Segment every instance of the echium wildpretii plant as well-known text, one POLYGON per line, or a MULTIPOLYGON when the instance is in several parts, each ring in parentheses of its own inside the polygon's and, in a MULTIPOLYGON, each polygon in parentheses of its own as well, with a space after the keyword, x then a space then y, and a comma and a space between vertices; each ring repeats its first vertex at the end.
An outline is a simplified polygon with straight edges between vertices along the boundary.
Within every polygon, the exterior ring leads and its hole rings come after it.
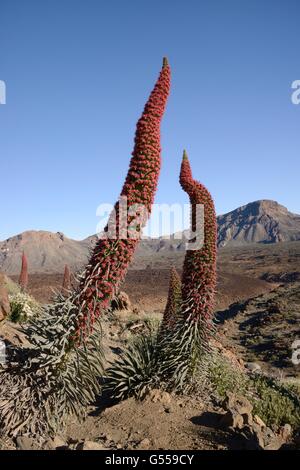
POLYGON ((77 331, 81 339, 91 330, 94 321, 109 304, 125 276, 128 267, 139 241, 139 236, 151 211, 161 166, 160 125, 164 112, 170 88, 170 68, 165 57, 159 78, 146 104, 142 115, 138 122, 135 137, 135 144, 127 177, 114 211, 104 232, 108 234, 107 238, 102 238, 98 240, 80 284, 79 294, 80 314, 77 331), (119 219, 120 205, 124 200, 127 204, 128 208, 126 219, 121 224, 119 219), (124 237, 124 223, 126 232, 124 237))
POLYGON ((181 306, 182 299, 181 286, 181 280, 179 275, 175 267, 173 266, 170 271, 169 288, 167 301, 163 317, 161 328, 162 332, 166 328, 168 329, 176 323, 181 306))
POLYGON ((170 333, 177 324, 179 318, 181 303, 181 280, 174 266, 170 271, 169 289, 167 302, 162 321, 158 328, 152 327, 147 334, 143 334, 134 338, 131 344, 125 348, 107 371, 106 376, 105 386, 108 392, 116 399, 123 399, 133 395, 137 398, 143 398, 150 388, 161 386, 160 373, 160 361, 164 360, 161 344, 166 340, 170 338, 170 333))
POLYGON ((170 332, 169 337, 163 338, 160 346, 162 357, 161 375, 170 388, 181 390, 192 386, 200 369, 203 376, 204 356, 209 349, 209 340, 214 330, 213 317, 216 280, 217 224, 214 203, 211 195, 204 185, 193 179, 191 168, 186 152, 184 150, 180 174, 180 183, 184 191, 189 195, 191 208, 191 245, 187 247, 183 268, 182 279, 182 301, 180 314, 176 325, 170 332), (203 208, 204 216, 204 226, 199 218, 200 212, 203 208))
POLYGON ((87 267, 78 280, 78 288, 70 293, 59 293, 52 304, 44 307, 41 315, 26 327, 27 338, 32 346, 25 350, 12 352, 13 356, 8 359, 8 367, 0 372, 0 430, 13 435, 24 432, 39 435, 56 430, 57 426, 64 423, 67 416, 72 413, 80 417, 85 415, 87 407, 94 399, 100 389, 99 378, 103 372, 102 363, 101 336, 99 318, 109 307, 110 302, 124 277, 139 241, 136 232, 140 233, 146 222, 146 213, 135 223, 136 204, 141 205, 150 213, 157 185, 160 168, 160 125, 170 89, 170 68, 166 59, 164 59, 162 70, 137 126, 134 149, 127 177, 121 193, 122 198, 127 197, 128 212, 125 223, 134 225, 135 237, 125 237, 119 225, 119 201, 115 206, 115 213, 111 218, 107 238, 98 240, 87 267), (115 239, 109 237, 115 219, 115 239))
MULTIPOLYGON (((189 194, 191 207, 191 217, 192 249, 187 250, 184 262, 182 278, 182 300, 177 311, 176 306, 179 295, 174 296, 174 288, 170 287, 168 302, 162 323, 159 331, 147 337, 138 338, 108 370, 107 379, 107 386, 113 396, 123 398, 133 395, 139 398, 143 396, 148 389, 159 386, 168 390, 185 391, 194 385, 197 381, 205 379, 207 353, 209 349, 209 339, 213 331, 213 314, 216 279, 216 247, 217 231, 215 210, 211 195, 203 185, 193 179, 190 166, 186 152, 184 152, 180 175, 180 181, 182 188, 189 194), (199 206, 204 208, 204 225, 198 223, 199 206), (169 316, 172 311, 173 319, 169 316)), ((171 286, 176 286, 176 293, 180 283, 174 272, 171 278, 171 286)))
POLYGON ((71 287, 71 273, 70 269, 68 265, 65 265, 63 279, 62 288, 62 292, 70 291, 71 287))
POLYGON ((217 224, 214 203, 211 195, 204 185, 193 179, 191 168, 186 152, 184 151, 181 168, 180 177, 180 183, 184 191, 189 195, 191 207, 191 226, 192 232, 203 241, 203 245, 198 249, 188 249, 184 261, 182 277, 182 294, 185 316, 195 321, 199 320, 203 320, 208 335, 211 329, 214 309, 214 304, 216 285, 216 264, 217 242, 217 224), (204 227, 197 220, 197 209, 200 205, 204 208, 204 227), (204 229, 204 234, 200 233, 204 229))
POLYGON ((21 288, 22 291, 26 291, 28 286, 28 263, 27 258, 25 253, 23 251, 22 257, 22 261, 20 274, 19 279, 19 284, 21 288))

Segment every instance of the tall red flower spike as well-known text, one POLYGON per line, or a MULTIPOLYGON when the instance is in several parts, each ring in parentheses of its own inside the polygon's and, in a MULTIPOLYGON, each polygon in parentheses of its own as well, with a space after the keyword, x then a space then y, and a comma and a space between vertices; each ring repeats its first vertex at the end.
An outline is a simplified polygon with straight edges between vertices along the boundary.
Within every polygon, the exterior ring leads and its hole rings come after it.
POLYGON ((163 317, 162 324, 162 332, 166 328, 171 327, 176 321, 179 309, 181 305, 181 280, 179 275, 175 267, 172 267, 170 273, 169 287, 168 296, 167 302, 163 317))
MULTIPOLYGON (((184 262, 182 278, 182 297, 185 316, 195 320, 203 320, 206 326, 210 327, 213 315, 216 283, 216 260, 217 226, 215 209, 212 197, 205 186, 193 179, 191 168, 186 152, 184 151, 180 174, 180 183, 184 191, 189 195, 191 207, 191 226, 193 233, 197 229, 196 224, 196 209, 197 204, 204 206, 204 236, 203 245, 200 249, 192 250, 187 250, 184 262)), ((201 238, 200 231, 195 235, 201 238)))
POLYGON ((71 274, 70 269, 68 265, 65 265, 63 281, 62 287, 63 291, 69 291, 71 288, 71 274))
POLYGON ((24 252, 23 251, 22 258, 22 263, 21 270, 19 278, 19 284, 22 290, 26 291, 28 284, 28 265, 27 258, 24 252))
MULTIPOLYGON (((138 122, 135 137, 135 144, 128 173, 120 197, 127 197, 128 212, 125 218, 125 223, 127 217, 127 227, 131 225, 134 217, 129 214, 130 209, 134 209, 135 205, 143 205, 150 215, 157 186, 161 163, 160 132, 160 125, 164 112, 170 88, 170 69, 167 59, 164 57, 163 66, 156 84, 146 104, 142 115, 138 122)), ((130 230, 128 230, 128 239, 123 236, 119 222, 120 203, 118 201, 115 206, 115 239, 107 238, 98 240, 92 254, 83 279, 79 286, 79 299, 80 313, 77 333, 84 335, 90 332, 94 321, 109 305, 111 300, 124 277, 140 239, 130 237, 130 230)), ((146 222, 146 217, 142 217, 136 229, 140 233, 146 222)), ((110 228, 106 227, 105 232, 111 230, 112 226, 110 222, 110 228)))

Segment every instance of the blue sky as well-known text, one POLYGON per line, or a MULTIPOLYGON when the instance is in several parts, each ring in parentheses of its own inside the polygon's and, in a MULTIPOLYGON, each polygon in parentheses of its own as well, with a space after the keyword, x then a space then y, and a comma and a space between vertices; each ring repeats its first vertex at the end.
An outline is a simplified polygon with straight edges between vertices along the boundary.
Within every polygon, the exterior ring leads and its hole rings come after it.
POLYGON ((94 233, 97 225, 96 208, 101 203, 113 203, 118 195, 128 168, 136 123, 159 72, 163 55, 167 55, 172 68, 172 90, 162 127, 163 164, 156 201, 160 203, 186 203, 187 199, 177 180, 183 147, 187 149, 193 168, 194 176, 206 185, 214 196, 218 214, 224 213, 251 201, 264 198, 277 200, 294 212, 300 213, 299 182, 299 164, 300 107, 291 103, 291 83, 300 78, 299 53, 299 24, 300 4, 298 0, 84 0, 0 0, 0 79, 7 83, 7 104, 0 106, 0 179, 1 213, 0 240, 30 228, 64 232, 67 236, 80 239, 94 233))

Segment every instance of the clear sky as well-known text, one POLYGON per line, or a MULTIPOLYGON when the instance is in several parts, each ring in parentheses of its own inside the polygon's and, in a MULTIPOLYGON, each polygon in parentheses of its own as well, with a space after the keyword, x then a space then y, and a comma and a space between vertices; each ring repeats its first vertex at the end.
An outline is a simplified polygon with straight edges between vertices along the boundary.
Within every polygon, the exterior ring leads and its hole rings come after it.
POLYGON ((5 81, 7 89, 6 105, 0 105, 0 152, 1 240, 28 229, 39 229, 64 232, 67 236, 79 239, 95 233, 97 223, 96 208, 101 202, 113 203, 119 194, 129 163, 136 123, 160 70, 163 55, 168 56, 172 69, 172 90, 162 127, 163 166, 156 201, 160 203, 186 203, 187 199, 177 182, 183 147, 187 149, 195 177, 206 185, 214 197, 218 214, 225 213, 239 206, 258 199, 273 199, 288 207, 291 211, 300 213, 299 183, 300 171, 300 107, 291 103, 291 83, 300 78, 299 46, 300 42, 300 0, 5 0, 0 0, 0 80, 5 81))

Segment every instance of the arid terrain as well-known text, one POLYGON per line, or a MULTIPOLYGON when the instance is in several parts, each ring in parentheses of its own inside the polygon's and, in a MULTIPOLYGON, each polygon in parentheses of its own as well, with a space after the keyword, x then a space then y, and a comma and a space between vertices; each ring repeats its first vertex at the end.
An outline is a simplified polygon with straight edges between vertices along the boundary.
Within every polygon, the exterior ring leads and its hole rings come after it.
MULTIPOLYGON (((282 283, 295 282, 300 279, 300 241, 271 244, 253 244, 240 247, 230 247, 220 248, 218 254, 218 278, 217 309, 224 309, 234 302, 248 299, 271 289, 282 283)), ((168 287, 169 273, 171 266, 175 266, 180 273, 184 257, 184 252, 167 251, 148 254, 137 254, 132 264, 124 284, 124 289, 129 295, 133 304, 138 304, 143 311, 161 311, 165 301, 168 287)), ((29 291, 41 302, 49 301, 54 290, 61 288, 63 276, 62 272, 58 273, 32 273, 29 278, 29 291)), ((11 279, 18 280, 18 275, 11 275, 11 279)))
MULTIPOLYGON (((234 261, 246 261, 250 252, 252 258, 259 255, 259 245, 264 250, 265 245, 280 242, 292 242, 300 240, 300 215, 289 212, 286 208, 275 201, 261 200, 247 204, 217 218, 218 228, 218 247, 229 251, 221 252, 225 263, 231 259, 231 249, 237 249, 234 261), (257 247, 257 255, 253 249, 255 243, 257 247), (240 247, 242 259, 238 259, 240 247), (228 260, 224 253, 229 253, 228 260)), ((69 265, 74 272, 79 269, 85 264, 91 248, 97 239, 96 234, 80 241, 71 239, 61 232, 33 231, 26 231, 0 242, 0 271, 10 275, 15 275, 19 273, 21 256, 24 250, 28 259, 31 273, 49 274, 63 272, 65 264, 69 265)), ((188 231, 174 233, 171 237, 150 238, 146 237, 142 239, 136 254, 135 261, 132 266, 133 269, 142 269, 148 265, 154 268, 167 268, 170 263, 177 263, 181 266, 181 261, 185 248, 188 231)), ((261 265, 264 265, 264 253, 263 255, 261 265)), ((273 262, 280 261, 278 252, 277 260, 273 262)), ((271 258, 273 252, 271 247, 271 258)), ((255 265, 259 264, 257 259, 255 265)), ((237 262, 233 267, 237 267, 237 262)))
MULTIPOLYGON (((217 339, 221 352, 234 363, 234 367, 246 374, 265 374, 299 385, 299 367, 291 363, 292 343, 300 337, 299 324, 300 300, 300 241, 271 244, 248 244, 244 246, 219 248, 218 261, 218 281, 216 311, 217 339)), ((212 392, 202 390, 190 396, 177 396, 155 391, 140 402, 130 398, 119 403, 113 402, 104 396, 90 408, 89 416, 83 425, 72 419, 65 430, 53 440, 42 443, 25 437, 20 440, 6 440, 1 444, 6 448, 58 448, 79 449, 84 448, 121 449, 242 449, 255 446, 249 436, 219 424, 226 410, 212 392)), ((184 255, 183 251, 166 250, 147 254, 139 252, 127 276, 122 288, 128 295, 131 303, 129 309, 116 312, 113 318, 104 321, 104 345, 107 361, 111 362, 132 337, 146 329, 149 320, 156 321, 160 319, 166 302, 170 267, 175 265, 180 273, 184 255)), ((36 273, 29 276, 29 292, 41 303, 49 302, 54 292, 61 289, 62 273, 36 273)), ((25 341, 17 326, 7 321, 1 328, 1 334, 14 344, 21 344, 25 341)), ((273 435, 269 448, 276 447, 273 435)), ((280 432, 276 426, 269 433, 280 432)), ((18 276, 11 276, 16 282, 18 276)))
MULTIPOLYGON (((300 300, 300 241, 271 244, 253 244, 240 247, 227 247, 219 249, 218 264, 218 281, 216 303, 216 318, 221 322, 220 330, 227 345, 236 348, 245 360, 265 362, 269 367, 281 370, 288 369, 291 374, 299 372, 290 362, 292 343, 300 333, 299 328, 300 300)), ((138 316, 161 316, 165 306, 168 289, 170 267, 175 266, 180 274, 184 253, 168 251, 143 255, 137 255, 122 287, 129 296, 132 310, 138 316)), ((53 294, 61 289, 63 277, 61 273, 51 274, 32 274, 29 278, 29 293, 41 303, 50 302, 53 294)), ((18 276, 11 276, 17 282, 18 276)))

